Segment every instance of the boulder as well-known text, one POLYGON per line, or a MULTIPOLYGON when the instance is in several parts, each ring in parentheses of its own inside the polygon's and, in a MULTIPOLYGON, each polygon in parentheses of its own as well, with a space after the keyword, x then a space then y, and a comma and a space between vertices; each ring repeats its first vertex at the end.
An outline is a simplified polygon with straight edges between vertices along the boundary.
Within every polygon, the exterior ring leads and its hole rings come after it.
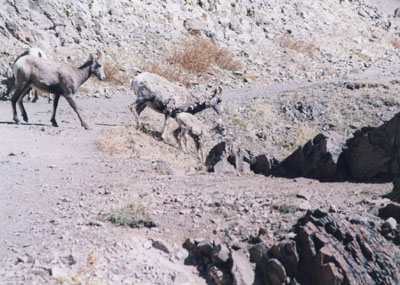
POLYGON ((297 177, 303 177, 317 179, 323 181, 334 181, 339 179, 339 173, 337 165, 338 159, 344 143, 344 139, 336 133, 332 132, 324 132, 326 133, 321 133, 304 145, 300 147, 292 154, 281 162, 271 173, 276 176, 292 178, 297 177))
POLYGON ((239 251, 233 251, 231 257, 232 261, 232 265, 231 272, 233 279, 233 284, 236 285, 250 285, 254 284, 255 274, 251 266, 250 262, 246 257, 244 254, 239 251))
MULTIPOLYGON (((320 284, 396 284, 400 282, 400 273, 397 269, 400 264, 400 250, 381 236, 376 228, 369 223, 362 224, 354 223, 345 220, 337 215, 333 215, 316 210, 317 211, 309 212, 295 226, 297 235, 296 240, 299 251, 303 253, 300 257, 301 261, 298 268, 299 273, 306 274, 306 279, 315 281, 320 284)), ((300 275, 298 280, 301 280, 300 275)))
POLYGON ((270 175, 278 163, 279 162, 275 159, 266 154, 262 154, 253 158, 251 164, 250 163, 250 168, 254 173, 258 174, 262 174, 266 176, 270 175))
POLYGON ((316 210, 308 212, 293 228, 295 235, 294 240, 285 240, 272 247, 267 254, 263 254, 261 258, 257 257, 256 280, 261 284, 382 284, 400 284, 400 273, 397 269, 400 264, 400 249, 383 237, 371 223, 352 223, 337 214, 330 214, 316 210))
POLYGON ((212 148, 207 156, 206 161, 206 165, 207 169, 211 172, 220 173, 224 173, 231 172, 234 170, 237 172, 242 172, 247 173, 251 171, 250 167, 250 163, 251 159, 248 151, 242 150, 235 142, 229 141, 222 141, 216 145, 212 148))
POLYGON ((380 209, 379 210, 379 217, 383 219, 394 218, 399 224, 400 222, 400 204, 395 203, 392 203, 388 204, 384 207, 380 209))
POLYGON ((400 112, 389 121, 378 127, 366 127, 355 132, 354 136, 347 141, 342 154, 341 154, 338 162, 342 168, 347 169, 349 174, 348 179, 353 179, 357 181, 377 181, 384 182, 393 181, 395 177, 400 177, 400 171, 400 143, 399 131, 400 123, 400 112))

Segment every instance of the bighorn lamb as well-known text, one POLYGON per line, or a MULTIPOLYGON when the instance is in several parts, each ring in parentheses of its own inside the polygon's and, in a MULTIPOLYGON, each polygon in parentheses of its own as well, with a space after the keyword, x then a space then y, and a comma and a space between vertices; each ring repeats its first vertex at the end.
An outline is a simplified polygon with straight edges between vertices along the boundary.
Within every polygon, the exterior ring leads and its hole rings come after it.
POLYGON ((163 126, 162 138, 165 139, 167 122, 170 117, 175 117, 178 112, 186 112, 194 114, 210 107, 214 109, 218 114, 222 114, 221 97, 221 88, 219 87, 213 91, 211 95, 199 97, 195 97, 183 87, 177 85, 170 82, 166 79, 156 74, 146 72, 139 75, 134 78, 131 87, 137 97, 135 103, 131 104, 130 108, 135 118, 138 127, 141 126, 139 115, 146 107, 149 107, 155 111, 165 115, 164 128, 163 126))
POLYGON ((208 126, 207 126, 190 113, 183 112, 176 114, 176 120, 180 128, 178 136, 178 140, 184 152, 187 153, 187 137, 188 135, 192 137, 194 141, 198 154, 202 164, 204 165, 205 162, 204 157, 203 147, 205 139, 209 137, 210 135, 208 126))
POLYGON ((56 112, 60 95, 64 96, 77 115, 82 125, 85 129, 89 129, 88 125, 84 122, 80 114, 80 110, 73 99, 73 95, 77 93, 80 86, 93 74, 100 80, 105 80, 104 68, 101 60, 102 54, 97 59, 91 54, 89 58, 81 67, 77 68, 65 63, 48 60, 34 56, 25 56, 20 58, 14 66, 15 81, 16 89, 11 99, 13 114, 13 120, 18 124, 20 122, 17 115, 16 104, 18 102, 24 121, 28 122, 28 117, 23 104, 23 97, 30 91, 32 87, 54 94, 53 109, 51 120, 53 126, 58 127, 56 120, 56 112))

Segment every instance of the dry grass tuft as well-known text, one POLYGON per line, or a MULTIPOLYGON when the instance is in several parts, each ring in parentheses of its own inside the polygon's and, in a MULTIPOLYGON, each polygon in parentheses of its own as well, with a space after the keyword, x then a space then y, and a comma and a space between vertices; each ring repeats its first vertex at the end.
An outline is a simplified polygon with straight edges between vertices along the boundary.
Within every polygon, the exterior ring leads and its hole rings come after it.
POLYGON ((177 44, 175 46, 172 51, 165 50, 165 59, 155 63, 142 61, 141 68, 145 71, 157 74, 167 79, 172 82, 179 82, 188 88, 191 84, 191 82, 198 80, 198 73, 205 73, 206 77, 208 72, 212 72, 212 67, 217 66, 222 69, 234 71, 242 69, 243 65, 240 60, 236 59, 235 54, 228 49, 220 47, 220 46, 209 39, 198 36, 177 44))
POLYGON ((171 63, 180 65, 186 70, 198 72, 205 72, 209 71, 212 65, 216 63, 220 68, 230 70, 239 70, 242 66, 240 61, 236 60, 234 54, 226 48, 222 48, 207 38, 196 36, 195 38, 175 47, 168 59, 171 63))
MULTIPOLYGON (((139 130, 132 126, 124 126, 122 127, 117 127, 112 129, 104 130, 100 133, 99 137, 96 142, 97 148, 106 153, 115 156, 138 158, 142 161, 162 161, 170 165, 175 169, 180 170, 189 169, 198 166, 197 155, 195 154, 189 156, 182 151, 178 146, 177 142, 173 141, 176 146, 160 142, 158 136, 159 135, 157 131, 143 130, 139 130)), ((153 124, 159 123, 158 126, 161 130, 163 116, 159 115, 153 120, 153 124)), ((151 121, 155 114, 147 118, 145 113, 142 120, 151 121)), ((150 110, 149 112, 155 112, 150 110)))
POLYGON ((129 82, 129 77, 126 72, 125 73, 122 69, 122 64, 118 61, 118 57, 114 54, 111 54, 111 58, 109 59, 107 58, 104 63, 104 70, 106 78, 105 81, 113 84, 118 86, 123 85, 127 85, 129 82))
POLYGON ((103 215, 102 220, 109 221, 119 226, 128 226, 133 228, 150 227, 155 227, 156 225, 152 219, 151 219, 150 215, 146 206, 139 202, 133 202, 121 208, 117 209, 113 209, 110 213, 103 215))
POLYGON ((191 83, 192 78, 193 77, 188 74, 184 72, 183 73, 180 67, 179 69, 179 66, 172 64, 163 64, 147 63, 149 64, 144 64, 144 70, 153 73, 157 74, 163 77, 172 82, 179 82, 183 84, 184 86, 189 87, 191 83))
POLYGON ((280 46, 308 56, 312 58, 313 58, 318 48, 314 43, 313 41, 306 41, 298 39, 291 38, 290 36, 285 35, 281 37, 278 40, 280 46))

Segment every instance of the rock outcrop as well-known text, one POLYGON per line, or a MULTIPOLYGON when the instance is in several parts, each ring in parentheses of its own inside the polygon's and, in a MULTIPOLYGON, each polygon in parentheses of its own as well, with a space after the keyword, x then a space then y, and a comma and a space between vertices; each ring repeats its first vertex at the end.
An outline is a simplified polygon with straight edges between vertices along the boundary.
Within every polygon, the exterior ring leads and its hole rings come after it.
POLYGON ((334 181, 339 179, 339 170, 337 166, 337 162, 342 149, 344 142, 343 138, 339 135, 333 132, 328 132, 324 133, 321 133, 304 145, 298 148, 295 152, 279 163, 275 170, 271 173, 276 176, 293 178, 294 177, 303 177, 316 179, 324 181, 334 181))
POLYGON ((232 141, 222 141, 213 147, 208 154, 206 160, 206 166, 209 171, 219 174, 233 172, 242 172, 246 173, 250 172, 250 165, 251 159, 249 153, 238 146, 238 144, 232 141))
POLYGON ((395 244, 384 238, 379 229, 372 223, 367 223, 354 219, 347 220, 337 214, 332 214, 316 210, 309 212, 297 222, 293 229, 292 238, 286 238, 269 249, 260 237, 251 240, 255 245, 248 244, 249 248, 250 262, 244 259, 245 254, 239 250, 237 251, 223 243, 214 242, 208 239, 196 240, 187 240, 184 245, 190 252, 187 263, 195 265, 210 279, 217 284, 265 284, 269 285, 290 284, 322 284, 326 285, 349 284, 400 284, 400 273, 398 269, 400 265, 400 250, 395 244), (255 264, 254 273, 251 268, 250 261, 255 264))
POLYGON ((347 140, 344 150, 339 160, 342 165, 348 169, 349 173, 349 179, 353 179, 359 181, 393 181, 394 178, 400 176, 400 112, 389 121, 378 127, 365 127, 355 133, 353 138, 347 140))

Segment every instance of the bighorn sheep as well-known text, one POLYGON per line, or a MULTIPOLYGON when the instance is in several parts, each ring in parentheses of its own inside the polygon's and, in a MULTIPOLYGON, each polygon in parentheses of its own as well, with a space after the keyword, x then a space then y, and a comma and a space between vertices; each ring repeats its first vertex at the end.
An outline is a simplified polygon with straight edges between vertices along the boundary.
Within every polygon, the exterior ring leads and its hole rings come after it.
POLYGON ((34 56, 25 56, 20 58, 14 66, 15 81, 16 89, 11 99, 13 114, 13 120, 18 124, 20 122, 17 115, 16 104, 18 102, 24 121, 28 122, 28 117, 23 104, 23 98, 33 87, 40 90, 54 94, 53 109, 51 120, 53 126, 58 127, 56 120, 56 112, 60 95, 64 96, 77 115, 82 125, 85 129, 89 129, 88 125, 83 121, 78 107, 73 99, 73 95, 77 94, 79 87, 93 74, 100 80, 105 80, 104 68, 101 61, 102 55, 97 59, 91 54, 89 58, 81 67, 76 68, 68 64, 44 59, 34 56))
MULTIPOLYGON (((46 59, 47 59, 47 56, 42 49, 35 47, 31 48, 30 48, 17 57, 17 58, 14 62, 12 67, 13 71, 13 76, 11 80, 12 83, 10 85, 6 93, 6 96, 8 96, 12 91, 15 87, 15 80, 14 65, 18 64, 17 62, 23 57, 28 55, 40 57, 46 59)), ((38 92, 39 91, 35 90, 35 94, 33 100, 31 101, 35 102, 38 98, 38 92)), ((28 96, 28 100, 31 100, 31 91, 28 96)))
MULTIPOLYGON (((34 56, 40 57, 46 59, 48 59, 47 55, 45 54, 43 50, 37 47, 32 47, 34 48, 30 48, 18 57, 15 61, 13 65, 15 65, 18 60, 23 56, 31 55, 34 56)), ((39 92, 36 88, 34 91, 32 89, 28 94, 28 101, 36 102, 39 98, 39 92), (34 92, 34 95, 31 94, 34 92), (33 99, 32 97, 33 95, 33 99)), ((49 98, 49 103, 51 100, 49 96, 49 98)), ((13 74, 14 72, 14 67, 13 69, 13 74)), ((14 77, 15 79, 15 75, 14 73, 14 77)))
POLYGON ((180 128, 178 136, 178 140, 184 152, 187 153, 187 137, 188 135, 192 137, 194 141, 198 154, 202 164, 204 165, 205 161, 204 158, 204 154, 203 150, 204 140, 210 136, 209 128, 203 123, 190 113, 183 112, 176 114, 176 120, 180 128))
POLYGON ((221 89, 219 86, 210 96, 196 97, 194 96, 183 87, 177 85, 170 82, 166 79, 156 74, 146 72, 137 76, 133 79, 131 87, 137 97, 135 103, 131 104, 130 108, 135 118, 138 127, 142 126, 141 125, 139 114, 147 107, 165 115, 164 128, 163 126, 162 138, 165 139, 167 122, 170 117, 175 117, 178 112, 186 112, 194 114, 210 107, 214 109, 218 114, 222 114, 221 97, 221 89))

